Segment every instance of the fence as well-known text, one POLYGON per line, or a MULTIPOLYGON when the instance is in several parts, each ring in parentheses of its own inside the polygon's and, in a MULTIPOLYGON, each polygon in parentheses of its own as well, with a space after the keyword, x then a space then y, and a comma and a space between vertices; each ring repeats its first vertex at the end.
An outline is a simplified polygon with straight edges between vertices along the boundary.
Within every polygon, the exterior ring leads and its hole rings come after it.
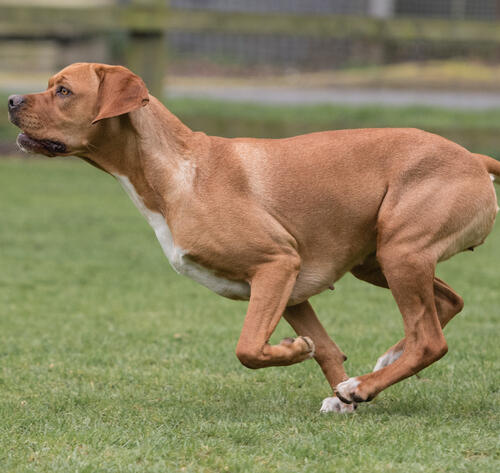
POLYGON ((434 17, 449 19, 470 19, 493 20, 500 18, 500 2, 496 0, 306 0, 170 0, 170 6, 180 9, 192 9, 233 12, 262 13, 326 14, 363 15, 388 18, 403 16, 434 17))
POLYGON ((488 0, 438 0, 434 1, 378 0, 230 0, 170 0, 170 8, 165 0, 126 0, 86 3, 81 0, 68 0, 61 6, 24 6, 13 4, 11 0, 0 0, 0 59, 4 71, 8 69, 31 71, 43 68, 51 71, 71 62, 83 60, 126 64, 143 76, 153 92, 160 93, 169 49, 169 61, 199 59, 248 65, 269 64, 282 68, 330 69, 352 65, 389 63, 397 61, 460 57, 500 62, 500 29, 496 22, 456 19, 450 21, 434 17, 473 18, 498 18, 499 2, 488 0), (432 16, 423 19, 417 15, 432 16))

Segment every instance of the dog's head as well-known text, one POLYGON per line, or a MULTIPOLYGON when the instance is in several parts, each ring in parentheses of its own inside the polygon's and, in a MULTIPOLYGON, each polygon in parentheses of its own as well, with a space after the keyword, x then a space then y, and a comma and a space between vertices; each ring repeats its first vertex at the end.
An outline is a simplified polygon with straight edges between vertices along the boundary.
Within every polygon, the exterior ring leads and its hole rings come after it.
POLYGON ((149 100, 148 91, 142 79, 124 67, 89 63, 78 63, 69 66, 50 78, 47 90, 41 93, 10 96, 8 100, 9 120, 22 130, 17 139, 18 144, 24 151, 43 154, 50 157, 82 154, 87 151, 93 137, 98 133, 101 120, 114 117, 128 113, 147 104, 149 100))

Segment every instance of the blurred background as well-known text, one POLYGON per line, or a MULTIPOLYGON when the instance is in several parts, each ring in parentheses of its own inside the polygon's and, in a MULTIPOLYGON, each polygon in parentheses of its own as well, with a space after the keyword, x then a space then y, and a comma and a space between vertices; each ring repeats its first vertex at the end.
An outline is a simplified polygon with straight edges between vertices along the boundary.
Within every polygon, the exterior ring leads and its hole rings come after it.
MULTIPOLYGON (((43 90, 51 74, 72 62, 87 61, 126 65, 143 77, 152 93, 163 98, 171 110, 193 128, 225 136, 247 135, 277 137, 324 129, 376 126, 415 126, 439 133, 478 151, 500 154, 500 134, 497 127, 500 114, 500 0, 98 0, 0 0, 0 93, 4 100, 9 94, 43 90)), ((0 152, 13 153, 16 130, 6 120, 5 113, 0 122, 0 152)))

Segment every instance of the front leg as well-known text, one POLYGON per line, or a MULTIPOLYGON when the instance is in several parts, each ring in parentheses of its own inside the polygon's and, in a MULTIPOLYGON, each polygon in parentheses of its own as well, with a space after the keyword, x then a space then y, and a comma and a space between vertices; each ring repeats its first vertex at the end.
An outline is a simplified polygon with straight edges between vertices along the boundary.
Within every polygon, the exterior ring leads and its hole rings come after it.
POLYGON ((323 326, 317 317, 309 301, 304 301, 302 303, 286 308, 284 316, 287 321, 291 325, 298 335, 307 336, 311 338, 315 344, 315 353, 314 358, 320 366, 324 374, 333 390, 339 383, 348 379, 343 366, 344 361, 347 359, 345 355, 335 343, 328 335, 323 326))
POLYGON ((248 367, 253 369, 271 366, 289 365, 303 361, 314 356, 314 344, 309 337, 286 338, 279 345, 270 345, 268 342, 280 319, 288 303, 300 269, 300 258, 296 255, 281 255, 274 258, 273 261, 260 266, 250 281, 251 289, 250 301, 240 337, 236 349, 236 354, 241 363, 248 367))
MULTIPOLYGON (((315 346, 315 353, 314 358, 320 366, 332 389, 334 389, 339 383, 348 379, 343 366, 346 356, 328 335, 323 326, 317 317, 312 307, 307 300, 299 304, 291 307, 287 307, 284 313, 284 317, 294 329, 298 335, 307 336, 314 340, 315 346)), ((321 412, 352 412, 356 407, 355 403, 347 404, 342 402, 335 396, 324 399, 321 408, 321 412)))

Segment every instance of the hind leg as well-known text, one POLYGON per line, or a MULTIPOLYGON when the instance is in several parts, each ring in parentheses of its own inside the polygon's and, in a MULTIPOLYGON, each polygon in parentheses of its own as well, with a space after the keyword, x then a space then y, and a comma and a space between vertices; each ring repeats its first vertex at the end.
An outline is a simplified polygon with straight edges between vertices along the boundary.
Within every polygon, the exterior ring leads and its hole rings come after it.
MULTIPOLYGON (((434 276, 434 295, 437 312, 441 327, 444 328, 451 319, 463 309, 463 299, 448 285, 443 281, 434 276)), ((352 269, 352 274, 359 279, 370 283, 380 287, 389 288, 387 281, 377 260, 374 255, 370 255, 364 263, 352 269)), ((405 345, 405 337, 379 357, 373 371, 376 371, 387 366, 397 360, 403 352, 405 345)))
POLYGON ((401 356, 393 363, 375 372, 348 380, 339 384, 336 389, 337 396, 345 402, 354 401, 358 402, 370 400, 387 387, 418 372, 443 356, 447 351, 447 346, 442 331, 437 312, 434 296, 434 276, 435 260, 431 253, 417 252, 408 252, 405 246, 397 244, 381 247, 378 252, 385 277, 402 314, 405 332, 405 348, 401 356))
POLYGON ((497 206, 491 183, 483 169, 479 169, 468 157, 457 154, 454 159, 461 162, 460 167, 440 166, 440 156, 430 155, 417 160, 417 165, 408 165, 391 184, 380 207, 377 222, 377 257, 387 284, 393 294, 403 318, 405 336, 403 353, 396 360, 377 371, 340 383, 336 389, 338 397, 347 401, 368 401, 389 386, 418 372, 443 356, 448 351, 442 328, 462 307, 461 299, 443 282, 435 279, 434 273, 437 262, 445 260, 457 253, 482 243, 491 230, 495 218, 497 206), (467 179, 463 179, 466 170, 467 179))
MULTIPOLYGON (((449 321, 463 309, 463 299, 449 286, 443 281, 435 277, 434 280, 434 284, 435 302, 440 323, 443 329, 449 321)), ((404 338, 387 350, 383 355, 379 357, 373 371, 377 371, 392 363, 400 357, 403 352, 405 345, 405 340, 404 338)))
MULTIPOLYGON (((308 300, 300 304, 286 308, 284 315, 285 318, 299 336, 308 336, 314 343, 315 347, 314 358, 319 365, 333 390, 339 383, 348 379, 344 369, 343 364, 346 359, 345 355, 328 335, 315 313, 308 300)), ((324 399, 320 412, 352 412, 355 408, 355 404, 347 404, 343 402, 335 396, 324 399)))

